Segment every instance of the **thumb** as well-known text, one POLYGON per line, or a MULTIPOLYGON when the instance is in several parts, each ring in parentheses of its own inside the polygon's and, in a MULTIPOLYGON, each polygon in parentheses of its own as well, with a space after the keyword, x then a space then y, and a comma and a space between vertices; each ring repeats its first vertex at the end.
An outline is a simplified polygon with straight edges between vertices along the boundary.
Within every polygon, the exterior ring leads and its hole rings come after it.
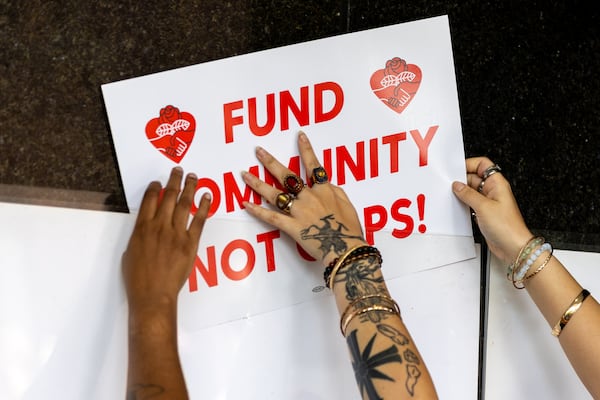
POLYGON ((455 195, 464 203, 474 210, 478 210, 486 198, 474 189, 465 184, 461 182, 455 181, 452 185, 452 189, 455 195))

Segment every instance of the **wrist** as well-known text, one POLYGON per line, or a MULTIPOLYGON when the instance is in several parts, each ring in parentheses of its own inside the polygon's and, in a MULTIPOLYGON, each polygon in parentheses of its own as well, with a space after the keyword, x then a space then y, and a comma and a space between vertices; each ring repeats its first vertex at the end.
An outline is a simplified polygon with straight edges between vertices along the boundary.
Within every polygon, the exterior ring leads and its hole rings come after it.
POLYGON ((521 251, 535 235, 530 231, 526 228, 519 232, 512 235, 510 243, 505 253, 504 253, 506 258, 504 262, 508 264, 512 264, 517 258, 521 251))
POLYGON ((346 244, 346 250, 339 254, 335 252, 329 252, 322 260, 322 266, 325 267, 329 266, 333 262, 341 256, 353 248, 357 246, 370 245, 366 241, 362 240, 354 239, 345 242, 346 244))
POLYGON ((158 338, 171 336, 176 331, 177 311, 177 303, 163 299, 152 301, 136 301, 130 302, 129 309, 129 315, 128 322, 130 335, 136 335, 141 334, 148 337, 158 338))

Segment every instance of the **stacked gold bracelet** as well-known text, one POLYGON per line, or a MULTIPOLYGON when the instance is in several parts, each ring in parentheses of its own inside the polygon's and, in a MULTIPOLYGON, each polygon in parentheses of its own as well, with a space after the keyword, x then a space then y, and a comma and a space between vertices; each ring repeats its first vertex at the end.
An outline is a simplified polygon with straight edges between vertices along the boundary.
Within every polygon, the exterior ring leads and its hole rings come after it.
POLYGON ((375 311, 380 312, 384 312, 401 316, 398 304, 391 298, 385 295, 372 294, 362 296, 354 300, 347 306, 340 319, 340 329, 343 336, 346 337, 346 330, 352 320, 356 317, 369 312, 375 311))
POLYGON ((507 272, 507 278, 512 281, 514 287, 518 289, 524 289, 524 282, 532 278, 540 272, 547 266, 553 255, 553 249, 550 243, 545 242, 544 238, 540 236, 530 239, 521 249, 514 263, 509 266, 507 272), (530 269, 538 259, 541 254, 548 252, 548 254, 542 263, 533 273, 529 274, 528 273, 530 269))
POLYGON ((332 290, 335 277, 339 270, 346 265, 357 260, 372 257, 376 257, 380 265, 382 262, 381 253, 374 247, 367 245, 359 245, 352 248, 338 258, 334 259, 324 271, 324 278, 326 286, 332 290))

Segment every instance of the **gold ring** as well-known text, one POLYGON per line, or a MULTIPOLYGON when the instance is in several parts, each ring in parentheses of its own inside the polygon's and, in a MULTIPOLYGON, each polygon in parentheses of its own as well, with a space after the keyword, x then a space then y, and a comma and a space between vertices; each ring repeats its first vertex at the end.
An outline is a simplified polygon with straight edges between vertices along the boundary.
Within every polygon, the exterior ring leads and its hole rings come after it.
POLYGON ((291 207, 293 203, 293 199, 291 195, 287 193, 283 192, 282 192, 277 195, 275 203, 277 207, 278 208, 283 212, 289 215, 291 211, 291 207))

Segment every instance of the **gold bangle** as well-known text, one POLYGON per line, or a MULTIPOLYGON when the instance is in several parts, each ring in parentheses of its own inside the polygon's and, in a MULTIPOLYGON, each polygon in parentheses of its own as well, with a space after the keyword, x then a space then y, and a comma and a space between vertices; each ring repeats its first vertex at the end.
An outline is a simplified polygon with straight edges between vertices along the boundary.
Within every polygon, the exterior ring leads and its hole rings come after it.
POLYGON ((329 289, 333 289, 333 285, 335 276, 338 270, 346 259, 352 252, 361 247, 367 246, 369 245, 357 245, 352 248, 345 253, 341 256, 339 258, 337 262, 334 266, 331 273, 329 280, 329 289))
POLYGON ((382 300, 381 303, 388 303, 383 305, 385 305, 391 308, 394 308, 400 317, 400 310, 398 305, 393 299, 388 296, 379 294, 368 294, 353 300, 346 308, 342 314, 340 320, 340 329, 343 335, 345 330, 344 327, 347 326, 347 319, 349 314, 351 310, 355 308, 359 305, 369 307, 367 306, 377 304, 376 302, 369 304, 359 304, 367 300, 376 298, 382 300))
POLYGON ((382 306, 375 304, 355 311, 346 317, 346 319, 341 327, 342 335, 346 338, 346 330, 348 326, 354 317, 373 311, 384 311, 393 314, 399 315, 395 307, 394 308, 382 306))
POLYGON ((562 331, 567 324, 573 316, 579 309, 584 301, 590 294, 589 290, 583 289, 579 295, 575 298, 571 304, 564 313, 552 330, 552 336, 559 337, 562 331))

